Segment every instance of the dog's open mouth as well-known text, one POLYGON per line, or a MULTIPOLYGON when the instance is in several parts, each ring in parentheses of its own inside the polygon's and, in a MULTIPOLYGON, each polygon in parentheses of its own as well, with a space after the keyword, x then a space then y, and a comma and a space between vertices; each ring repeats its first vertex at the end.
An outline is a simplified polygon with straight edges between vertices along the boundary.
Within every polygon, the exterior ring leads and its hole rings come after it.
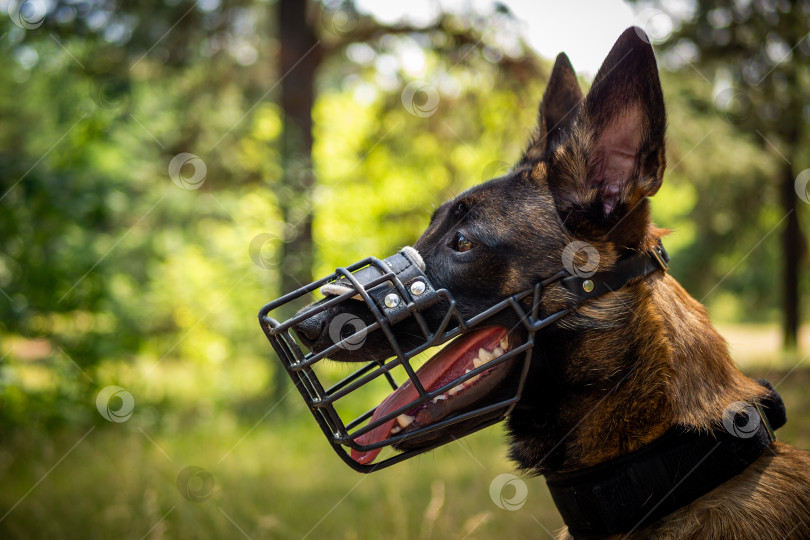
MULTIPOLYGON (((446 390, 431 400, 425 402, 355 439, 359 445, 370 445, 385 440, 390 436, 408 432, 434 423, 455 413, 459 413, 485 398, 508 375, 513 359, 509 358, 501 363, 472 375, 466 380, 446 390)), ((500 327, 489 327, 461 336, 427 361, 416 373, 420 382, 428 393, 438 390, 459 378, 505 354, 512 348, 506 328, 500 327)), ((409 379, 386 398, 376 409, 370 420, 372 422, 416 400, 420 395, 409 379)), ((351 450, 351 457, 360 464, 370 463, 381 452, 380 448, 367 451, 351 450)))

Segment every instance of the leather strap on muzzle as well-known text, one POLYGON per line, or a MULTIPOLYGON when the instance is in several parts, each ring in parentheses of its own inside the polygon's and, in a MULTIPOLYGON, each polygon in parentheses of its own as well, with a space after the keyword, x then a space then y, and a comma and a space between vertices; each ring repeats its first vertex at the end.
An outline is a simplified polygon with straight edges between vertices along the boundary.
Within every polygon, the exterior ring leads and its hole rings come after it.
POLYGON ((364 288, 374 302, 392 325, 407 318, 412 310, 421 311, 439 303, 440 297, 431 285, 423 271, 425 267, 423 260, 416 250, 411 247, 406 247, 396 254, 387 258, 382 261, 387 270, 372 264, 353 273, 352 277, 357 284, 345 276, 322 287, 321 292, 326 296, 336 296, 354 291, 358 293, 353 298, 361 300, 358 284, 364 288))

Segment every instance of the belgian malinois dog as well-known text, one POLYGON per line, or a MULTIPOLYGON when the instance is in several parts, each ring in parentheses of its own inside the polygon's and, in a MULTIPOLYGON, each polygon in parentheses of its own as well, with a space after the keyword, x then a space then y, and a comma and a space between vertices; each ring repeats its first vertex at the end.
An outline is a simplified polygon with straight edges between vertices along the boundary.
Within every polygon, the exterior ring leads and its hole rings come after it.
MULTIPOLYGON (((574 311, 543 330, 543 340, 533 350, 522 396, 507 420, 511 443, 510 455, 523 471, 546 476, 550 486, 563 485, 555 499, 567 524, 560 537, 758 539, 810 538, 810 455, 771 438, 751 452, 746 437, 724 443, 724 421, 732 403, 767 404, 772 390, 744 376, 735 366, 723 339, 712 326, 705 310, 662 268, 628 280, 622 287, 579 304, 574 311), (732 474, 716 474, 730 459, 716 459, 731 448, 749 456, 732 474), (635 500, 632 486, 653 484, 662 501, 635 500), (641 520, 605 526, 617 515, 638 510, 634 505, 647 505, 641 520), (689 467, 672 474, 659 470, 683 463, 689 467), (708 443, 696 456, 690 451, 708 443)), ((611 272, 627 259, 656 249, 666 232, 652 225, 649 200, 662 186, 665 167, 665 108, 654 53, 642 29, 630 28, 617 40, 584 98, 566 54, 558 55, 539 109, 539 124, 523 156, 508 174, 473 188, 439 207, 414 248, 421 255, 429 281, 452 292, 461 312, 472 315, 558 272, 568 246, 587 244, 599 254, 595 272, 611 272)), ((454 413, 497 394, 517 373, 506 364, 484 384, 467 386, 407 418, 411 425, 385 424, 392 432, 454 413)), ((343 304, 297 325, 296 333, 313 352, 327 347, 326 322, 347 310, 368 321, 362 302, 343 304)), ((519 325, 506 314, 496 324, 511 330, 506 341, 500 333, 464 337, 450 354, 461 355, 464 339, 490 351, 518 346, 522 339, 519 325)), ((339 361, 383 359, 392 355, 386 340, 369 336, 362 349, 342 351, 332 358, 339 361)), ((543 293, 540 311, 551 314, 571 304, 571 292, 559 283, 551 283, 543 293)), ((449 440, 465 430, 463 422, 432 436, 449 440)), ((353 458, 362 463, 373 459, 375 452, 353 452, 353 458)), ((389 434, 371 432, 362 442, 374 442, 389 434)), ((393 327, 405 343, 409 338, 409 328, 393 327)), ((400 450, 421 443, 400 444, 400 450)))

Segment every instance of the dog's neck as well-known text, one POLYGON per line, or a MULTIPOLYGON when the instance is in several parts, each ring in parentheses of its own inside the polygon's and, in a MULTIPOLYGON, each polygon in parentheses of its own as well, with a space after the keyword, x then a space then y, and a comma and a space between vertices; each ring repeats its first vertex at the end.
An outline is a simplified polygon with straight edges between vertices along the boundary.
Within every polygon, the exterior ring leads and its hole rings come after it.
POLYGON ((672 376, 668 385, 668 394, 673 405, 673 422, 701 429, 710 429, 717 426, 726 407, 733 401, 745 401, 750 402, 763 395, 763 388, 740 372, 731 359, 726 342, 711 324, 704 307, 690 296, 671 276, 665 275, 659 284, 652 286, 652 302, 663 317, 663 329, 671 348, 670 365, 672 376))
POLYGON ((572 471, 595 465, 635 450, 657 438, 677 423, 706 431, 719 424, 724 409, 733 401, 747 401, 763 395, 763 388, 741 374, 732 362, 725 342, 712 326, 704 309, 669 274, 657 273, 634 285, 588 303, 566 318, 546 336, 535 356, 523 400, 513 413, 509 423, 513 442, 511 455, 523 467, 537 473, 572 471))

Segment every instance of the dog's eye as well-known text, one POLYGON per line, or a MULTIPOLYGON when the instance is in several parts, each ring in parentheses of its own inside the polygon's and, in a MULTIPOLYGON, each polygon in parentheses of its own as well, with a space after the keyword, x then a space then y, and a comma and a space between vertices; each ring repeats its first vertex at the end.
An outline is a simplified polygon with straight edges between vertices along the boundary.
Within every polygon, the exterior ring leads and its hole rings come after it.
POLYGON ((473 244, 462 234, 457 232, 455 239, 455 250, 459 252, 464 252, 468 251, 473 248, 473 244))

